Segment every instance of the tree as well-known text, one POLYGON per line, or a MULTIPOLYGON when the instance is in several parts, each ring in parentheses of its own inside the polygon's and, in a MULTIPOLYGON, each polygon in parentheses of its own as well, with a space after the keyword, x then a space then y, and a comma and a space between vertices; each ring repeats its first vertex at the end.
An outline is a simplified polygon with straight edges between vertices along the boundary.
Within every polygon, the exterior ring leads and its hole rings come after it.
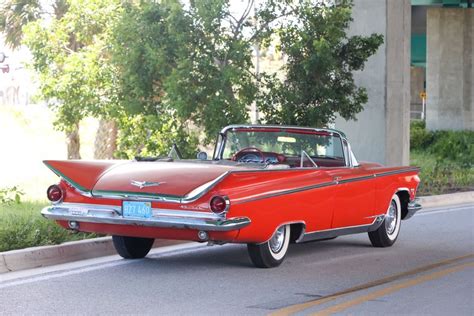
POLYGON ((114 124, 107 120, 117 105, 112 83, 113 77, 113 68, 107 65, 109 60, 108 41, 112 24, 121 7, 118 1, 106 1, 96 0, 88 1, 56 0, 51 5, 47 2, 35 0, 11 0, 4 3, 0 10, 0 31, 6 34, 6 42, 15 49, 24 41, 33 54, 33 67, 39 73, 40 93, 43 98, 48 100, 57 113, 55 126, 66 133, 69 159, 80 158, 79 122, 85 115, 93 115, 103 118, 98 131, 103 131, 105 126, 110 126, 107 130, 113 134, 98 133, 97 144, 101 145, 101 135, 111 140, 107 146, 96 146, 106 150, 96 152, 99 158, 111 158, 110 152, 115 151, 114 124))
POLYGON ((347 30, 352 19, 351 15, 352 1, 343 1, 333 4, 327 1, 300 1, 297 7, 288 4, 291 8, 291 14, 286 21, 279 23, 275 28, 279 35, 280 49, 287 57, 287 61, 283 68, 285 75, 283 80, 270 75, 264 78, 268 92, 259 103, 260 110, 265 114, 264 121, 270 123, 321 127, 333 122, 337 114, 348 120, 356 118, 356 114, 360 112, 368 99, 365 87, 356 87, 353 78, 353 71, 362 70, 367 59, 376 52, 378 48, 383 42, 383 35, 373 34, 367 37, 361 36, 347 36, 347 30))
MULTIPOLYGON (((55 19, 59 19, 64 15, 68 8, 67 3, 63 0, 56 0, 50 7, 50 12, 42 5, 41 1, 35 0, 12 0, 10 1, 6 1, 0 8, 0 31, 6 35, 5 42, 12 48, 17 48, 21 45, 24 35, 24 27, 30 23, 40 20, 45 15, 54 17, 55 19)), ((70 125, 66 132, 67 139, 68 157, 75 158, 80 158, 80 141, 78 127, 78 123, 70 125)))
POLYGON ((5 33, 5 43, 12 48, 20 47, 23 36, 23 27, 30 22, 39 19, 42 11, 41 5, 39 0, 13 0, 9 1, 5 1, 0 7, 0 32, 5 33))
MULTIPOLYGON (((242 122, 248 119, 248 105, 254 100, 257 90, 255 78, 252 72, 251 42, 244 39, 243 28, 249 27, 248 20, 251 5, 237 18, 232 16, 229 9, 229 1, 223 0, 201 1, 191 1, 186 8, 177 0, 160 2, 144 1, 137 5, 129 5, 126 9, 119 25, 115 32, 114 53, 114 63, 120 74, 120 100, 129 115, 145 115, 148 122, 155 117, 154 127, 140 143, 145 144, 150 135, 159 134, 168 129, 170 121, 174 130, 187 131, 186 133, 174 133, 174 140, 183 144, 188 136, 192 126, 203 128, 207 141, 214 140, 217 130, 231 122, 242 122)), ((121 129, 121 138, 131 139, 127 129, 121 129)), ((129 142, 118 141, 122 152, 127 151, 123 146, 129 142)), ((165 147, 160 150, 157 154, 164 154, 165 147)), ((136 126, 136 130, 140 130, 142 126, 136 126)), ((189 148, 183 151, 194 151, 189 148)))
POLYGON ((190 1, 186 6, 177 0, 170 0, 162 2, 143 1, 138 5, 128 5, 116 30, 114 60, 120 79, 120 99, 128 113, 146 114, 149 120, 156 118, 155 133, 159 133, 160 127, 171 119, 177 128, 186 130, 191 125, 204 129, 208 143, 214 139, 216 132, 226 124, 248 122, 248 106, 255 101, 263 115, 262 121, 267 123, 324 126, 333 121, 337 113, 347 119, 354 119, 367 101, 367 94, 364 88, 355 85, 351 72, 363 69, 364 63, 378 48, 383 41, 382 35, 360 36, 347 36, 347 29, 351 20, 352 1, 345 0, 333 2, 316 0, 266 0, 257 5, 251 0, 247 0, 236 17, 228 0, 190 1), (287 61, 280 71, 283 75, 264 73, 255 75, 252 57, 254 46, 266 48, 277 43, 278 49, 284 53, 287 61))
POLYGON ((108 43, 112 26, 121 9, 118 1, 94 0, 83 0, 77 1, 67 0, 65 4, 63 13, 54 15, 53 19, 38 19, 24 26, 25 42, 33 56, 33 66, 39 75, 40 91, 43 98, 47 99, 58 115, 54 125, 59 129, 63 130, 68 137, 68 159, 75 159, 80 158, 79 133, 78 135, 79 123, 85 116, 108 117, 111 112, 116 111, 117 105, 113 84, 114 76, 114 70, 109 65, 110 56, 108 49, 108 43))

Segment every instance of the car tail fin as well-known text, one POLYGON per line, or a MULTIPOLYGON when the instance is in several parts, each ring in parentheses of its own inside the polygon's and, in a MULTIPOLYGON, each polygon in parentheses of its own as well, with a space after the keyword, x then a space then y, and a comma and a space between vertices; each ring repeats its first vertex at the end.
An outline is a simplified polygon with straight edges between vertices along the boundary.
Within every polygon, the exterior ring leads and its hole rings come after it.
POLYGON ((88 192, 91 191, 94 185, 102 175, 108 171, 113 166, 119 163, 118 161, 93 161, 71 160, 46 160, 42 162, 57 175, 77 189, 84 192, 88 192))

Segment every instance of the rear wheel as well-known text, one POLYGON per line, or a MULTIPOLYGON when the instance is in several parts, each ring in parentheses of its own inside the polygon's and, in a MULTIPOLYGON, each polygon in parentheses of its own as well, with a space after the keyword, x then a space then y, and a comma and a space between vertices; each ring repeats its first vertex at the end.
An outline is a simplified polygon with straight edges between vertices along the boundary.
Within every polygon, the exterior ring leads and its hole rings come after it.
POLYGON ((387 247, 392 246, 395 242, 398 236, 400 231, 401 219, 401 205, 400 200, 397 194, 394 194, 392 198, 383 222, 381 226, 377 230, 368 233, 371 242, 374 247, 387 247))
POLYGON ((288 248, 290 240, 290 231, 291 233, 290 225, 284 225, 279 227, 269 241, 259 244, 247 244, 248 251, 251 259, 253 263, 256 267, 263 268, 269 268, 279 266, 283 261, 286 255, 288 248))
POLYGON ((116 250, 119 255, 126 259, 136 259, 145 257, 149 252, 153 244, 154 239, 150 238, 128 237, 124 236, 112 236, 114 246, 116 250))

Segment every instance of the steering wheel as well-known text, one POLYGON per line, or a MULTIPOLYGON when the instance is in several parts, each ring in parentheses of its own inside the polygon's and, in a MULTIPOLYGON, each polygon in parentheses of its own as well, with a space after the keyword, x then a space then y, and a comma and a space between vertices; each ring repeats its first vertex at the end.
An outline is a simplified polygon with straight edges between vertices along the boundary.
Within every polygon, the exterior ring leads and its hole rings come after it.
POLYGON ((247 147, 240 150, 233 155, 231 160, 234 161, 240 161, 245 157, 247 153, 251 155, 254 156, 256 156, 254 154, 252 155, 252 153, 257 153, 261 158, 262 159, 258 162, 265 162, 265 157, 262 151, 259 149, 255 147, 247 147))

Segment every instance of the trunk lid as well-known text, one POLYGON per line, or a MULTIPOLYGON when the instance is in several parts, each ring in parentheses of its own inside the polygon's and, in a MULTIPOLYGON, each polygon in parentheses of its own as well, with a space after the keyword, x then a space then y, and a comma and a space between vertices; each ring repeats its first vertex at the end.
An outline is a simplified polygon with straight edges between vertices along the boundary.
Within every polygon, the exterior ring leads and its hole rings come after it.
POLYGON ((245 168, 233 166, 218 165, 210 163, 170 162, 129 162, 112 168, 101 176, 93 188, 92 194, 97 196, 110 195, 151 196, 159 196, 182 197, 196 188, 215 179, 228 171, 245 168))

